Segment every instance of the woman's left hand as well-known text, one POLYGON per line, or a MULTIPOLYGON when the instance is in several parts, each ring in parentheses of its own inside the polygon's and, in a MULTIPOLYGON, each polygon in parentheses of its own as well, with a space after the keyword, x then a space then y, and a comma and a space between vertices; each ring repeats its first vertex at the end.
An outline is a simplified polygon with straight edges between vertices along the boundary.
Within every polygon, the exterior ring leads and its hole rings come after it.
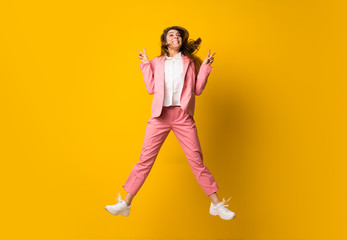
POLYGON ((205 64, 210 66, 211 64, 214 60, 213 56, 216 54, 214 52, 210 57, 210 51, 209 49, 207 57, 205 59, 202 64, 205 64))

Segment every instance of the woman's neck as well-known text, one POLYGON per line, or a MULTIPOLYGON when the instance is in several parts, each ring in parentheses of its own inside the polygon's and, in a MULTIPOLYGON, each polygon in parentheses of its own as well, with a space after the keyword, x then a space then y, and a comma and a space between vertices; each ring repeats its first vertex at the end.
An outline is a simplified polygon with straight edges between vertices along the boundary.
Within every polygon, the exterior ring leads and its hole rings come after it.
POLYGON ((170 49, 169 47, 168 51, 169 51, 168 57, 172 57, 179 53, 180 52, 179 49, 170 49))

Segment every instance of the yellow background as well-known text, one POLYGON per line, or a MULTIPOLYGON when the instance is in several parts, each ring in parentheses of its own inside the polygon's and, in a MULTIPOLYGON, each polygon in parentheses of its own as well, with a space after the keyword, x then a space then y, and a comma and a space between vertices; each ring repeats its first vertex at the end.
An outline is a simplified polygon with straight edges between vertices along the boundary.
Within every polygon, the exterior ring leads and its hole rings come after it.
POLYGON ((245 0, 241 1, 137 1, 2 1, 0 5, 1 177, 2 239, 191 239, 240 240, 347 239, 346 134, 346 1, 270 1, 245 0), (202 43, 198 56, 204 59, 209 49, 216 53, 212 71, 203 94, 196 98, 195 118, 206 165, 213 174, 220 188, 218 194, 221 199, 231 197, 228 208, 236 213, 236 218, 230 222, 209 215, 209 200, 196 181, 178 141, 171 131, 159 154, 157 160, 149 176, 133 201, 130 217, 113 216, 104 209, 105 205, 116 203, 117 191, 125 198, 125 192, 122 188, 134 164, 138 162, 153 97, 147 93, 139 66, 138 51, 145 47, 150 60, 160 54, 159 38, 164 28, 177 24, 188 29, 191 39, 202 38, 202 43))

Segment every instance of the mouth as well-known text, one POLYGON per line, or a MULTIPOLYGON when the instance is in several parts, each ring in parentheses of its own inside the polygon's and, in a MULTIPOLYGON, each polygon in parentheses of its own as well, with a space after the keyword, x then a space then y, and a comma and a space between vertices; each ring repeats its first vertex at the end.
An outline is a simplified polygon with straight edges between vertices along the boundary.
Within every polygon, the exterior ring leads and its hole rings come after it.
POLYGON ((173 40, 172 43, 177 43, 178 45, 178 41, 177 40, 173 40))

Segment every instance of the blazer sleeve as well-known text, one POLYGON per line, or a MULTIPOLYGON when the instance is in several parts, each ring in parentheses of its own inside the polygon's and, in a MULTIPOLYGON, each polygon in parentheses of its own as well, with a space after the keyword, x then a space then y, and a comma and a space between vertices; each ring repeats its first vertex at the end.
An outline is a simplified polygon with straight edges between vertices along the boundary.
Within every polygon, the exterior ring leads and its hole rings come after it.
POLYGON ((153 94, 154 94, 154 71, 155 67, 153 59, 148 63, 141 63, 140 66, 141 71, 142 71, 145 84, 147 90, 150 95, 153 94))
POLYGON ((195 93, 196 95, 200 95, 204 89, 206 85, 207 81, 209 75, 211 70, 212 70, 212 66, 206 64, 202 64, 200 67, 196 80, 195 87, 195 93))

